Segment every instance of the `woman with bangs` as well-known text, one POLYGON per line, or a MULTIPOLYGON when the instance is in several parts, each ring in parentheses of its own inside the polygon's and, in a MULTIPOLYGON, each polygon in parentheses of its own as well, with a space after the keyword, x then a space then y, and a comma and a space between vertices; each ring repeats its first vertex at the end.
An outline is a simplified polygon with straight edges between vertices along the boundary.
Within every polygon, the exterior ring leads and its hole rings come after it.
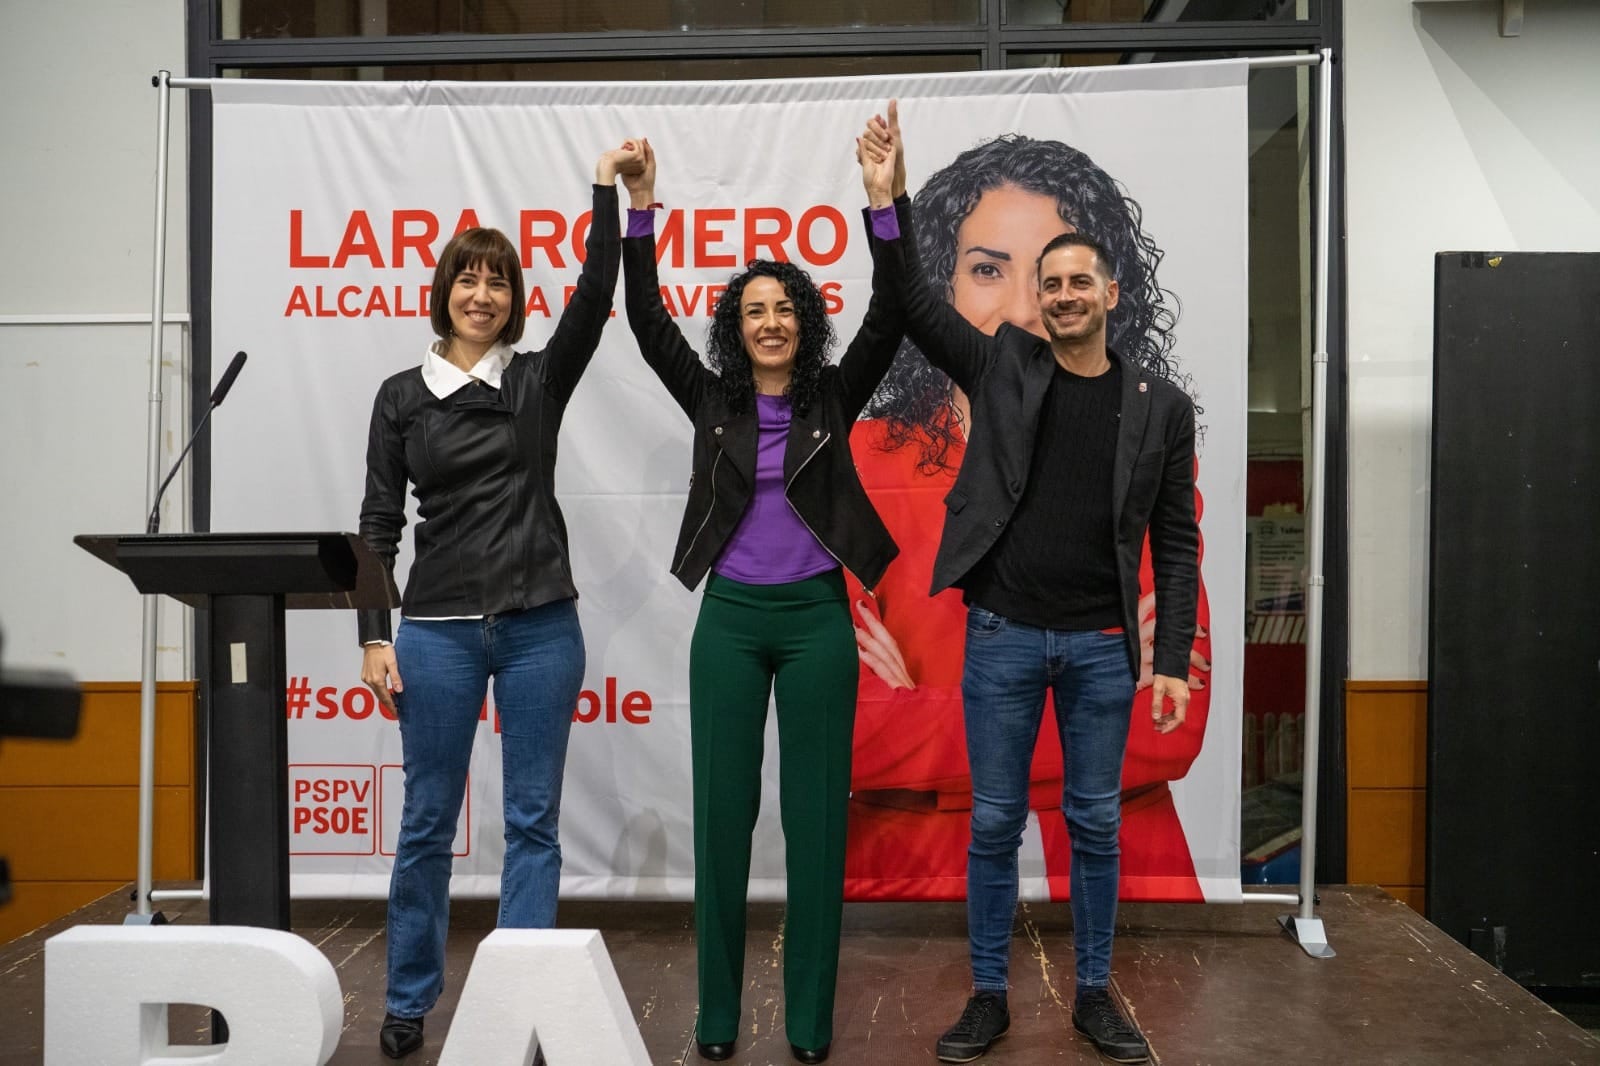
POLYGON ((751 837, 759 808, 763 737, 769 697, 776 697, 779 744, 781 818, 786 845, 788 906, 784 944, 785 1027, 797 1061, 821 1063, 830 1051, 838 958, 852 733, 858 666, 843 572, 872 588, 897 550, 859 484, 850 452, 849 432, 888 367, 899 343, 902 319, 879 255, 897 255, 900 216, 889 192, 893 162, 860 157, 869 206, 874 293, 860 328, 837 364, 827 362, 834 335, 817 285, 791 263, 754 260, 731 280, 714 307, 704 366, 663 305, 656 266, 653 151, 646 142, 643 173, 623 176, 632 204, 623 252, 627 314, 642 355, 695 426, 688 501, 670 571, 690 590, 708 579, 690 649, 690 700, 699 1010, 695 1036, 700 1057, 718 1061, 732 1056, 740 1019, 751 837))
POLYGON ((379 1033, 382 1052, 400 1059, 423 1045, 423 1020, 442 992, 453 843, 486 689, 492 677, 502 747, 505 842, 498 926, 541 929, 554 924, 561 863, 558 820, 568 734, 586 663, 565 527, 553 490, 556 438, 566 406, 593 355, 611 311, 621 252, 616 176, 643 167, 642 152, 630 142, 599 157, 586 254, 575 292, 545 348, 514 352, 525 325, 525 296, 521 265, 511 241, 497 229, 473 228, 456 235, 441 253, 433 280, 430 315, 436 338, 417 365, 382 382, 371 417, 360 534, 392 571, 403 527, 407 484, 419 503, 414 556, 402 603, 402 622, 392 638, 388 611, 360 611, 363 680, 400 725, 405 798, 389 893, 386 1014, 379 1033))

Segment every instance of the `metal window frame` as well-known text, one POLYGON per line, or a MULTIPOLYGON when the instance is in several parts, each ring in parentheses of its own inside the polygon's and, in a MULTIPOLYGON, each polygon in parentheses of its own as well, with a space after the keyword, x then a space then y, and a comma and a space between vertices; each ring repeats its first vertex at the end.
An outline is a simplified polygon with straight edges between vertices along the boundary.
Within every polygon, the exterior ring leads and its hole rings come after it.
MULTIPOLYGON (((216 0, 186 0, 187 68, 189 77, 218 78, 229 68, 427 65, 459 63, 919 55, 976 56, 984 70, 1004 69, 1010 55, 1078 52, 1333 51, 1332 111, 1330 304, 1326 439, 1325 580, 1316 878, 1319 883, 1340 883, 1346 876, 1345 684, 1349 675, 1348 386, 1343 109, 1343 20, 1340 0, 1321 0, 1317 19, 1289 22, 1101 23, 1034 25, 1005 22, 1005 0, 979 0, 979 20, 972 24, 491 35, 463 35, 219 40, 216 0)), ((189 168, 188 240, 192 338, 190 426, 200 424, 211 380, 211 196, 213 133, 210 93, 189 96, 188 156, 189 168)), ((210 529, 211 459, 208 434, 203 434, 193 451, 193 529, 210 529)), ((196 611, 193 643, 197 673, 204 678, 210 669, 205 613, 196 611)), ((197 709, 196 781, 203 780, 208 711, 202 700, 197 709)), ((197 804, 196 864, 204 853, 204 804, 197 804)))

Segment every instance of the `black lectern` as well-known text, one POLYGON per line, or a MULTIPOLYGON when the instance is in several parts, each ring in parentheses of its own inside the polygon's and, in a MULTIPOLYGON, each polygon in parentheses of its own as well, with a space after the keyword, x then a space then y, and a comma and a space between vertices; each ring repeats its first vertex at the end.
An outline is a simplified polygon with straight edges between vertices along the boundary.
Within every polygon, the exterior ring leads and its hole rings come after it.
POLYGON ((349 533, 194 533, 135 535, 80 535, 74 542, 127 575, 142 594, 164 594, 209 612, 210 675, 207 686, 210 721, 208 755, 210 922, 289 930, 288 801, 285 634, 285 609, 380 609, 398 606, 399 599, 388 570, 357 535, 349 533))

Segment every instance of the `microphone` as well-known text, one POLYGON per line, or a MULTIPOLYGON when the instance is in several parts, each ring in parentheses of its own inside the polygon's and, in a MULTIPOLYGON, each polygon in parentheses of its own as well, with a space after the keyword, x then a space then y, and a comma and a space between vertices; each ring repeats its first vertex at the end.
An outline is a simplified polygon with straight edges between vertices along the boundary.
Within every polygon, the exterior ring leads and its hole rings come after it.
POLYGON ((209 418, 211 411, 220 405, 231 388, 247 358, 247 353, 241 350, 236 353, 210 396, 208 407, 179 456, 155 493, 152 509, 147 519, 146 534, 153 534, 159 531, 159 503, 165 491, 177 472, 209 418))
POLYGON ((220 406, 241 370, 247 356, 244 351, 239 351, 233 358, 211 395, 209 402, 210 408, 220 406))

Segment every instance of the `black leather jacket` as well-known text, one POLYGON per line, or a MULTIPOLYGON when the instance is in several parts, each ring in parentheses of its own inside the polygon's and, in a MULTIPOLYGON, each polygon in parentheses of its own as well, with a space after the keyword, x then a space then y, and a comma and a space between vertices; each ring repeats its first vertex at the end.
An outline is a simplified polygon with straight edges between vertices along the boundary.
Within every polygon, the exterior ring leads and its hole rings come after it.
MULTIPOLYGON (((415 617, 481 616, 528 608, 577 595, 572 579, 565 525, 553 489, 558 434, 566 405, 594 353, 611 310, 620 258, 620 227, 616 188, 596 185, 593 196, 593 221, 586 242, 586 259, 575 290, 548 345, 539 352, 515 352, 497 390, 474 381, 441 401, 426 388, 419 365, 390 377, 379 387, 370 423, 366 485, 358 532, 392 570, 404 522, 406 482, 414 484, 420 520, 414 530, 416 551, 402 601, 403 614, 415 617)), ((359 611, 359 634, 362 641, 391 638, 389 611, 359 611)))
MULTIPOLYGON (((881 244, 869 235, 874 261, 873 294, 861 326, 838 363, 824 367, 815 403, 807 410, 793 412, 784 458, 785 495, 797 514, 825 548, 868 589, 873 588, 899 550, 864 492, 855 468, 847 436, 893 360, 902 332, 902 314, 880 259, 881 244)), ((694 424, 692 471, 685 514, 670 570, 690 590, 697 586, 723 551, 754 493, 758 432, 755 408, 736 415, 728 410, 715 373, 703 365, 663 306, 657 273, 654 236, 623 240, 625 302, 630 325, 646 360, 694 424)), ((895 203, 902 230, 909 225, 908 201, 895 203)))
MULTIPOLYGON (((970 398, 972 426, 960 473, 945 500, 946 515, 929 595, 957 586, 995 544, 1027 487, 1042 403, 1056 366, 1050 343, 1007 322, 992 337, 982 333, 928 287, 909 225, 902 223, 899 253, 906 268, 895 273, 905 305, 907 334, 933 365, 946 372, 970 398)), ((1193 402, 1178 387, 1109 352, 1121 365, 1121 403, 1114 464, 1112 511, 1123 623, 1131 671, 1138 676, 1140 663, 1138 603, 1141 551, 1148 531, 1155 582, 1154 673, 1184 678, 1197 622, 1199 533, 1195 505, 1195 422, 1193 402)))

